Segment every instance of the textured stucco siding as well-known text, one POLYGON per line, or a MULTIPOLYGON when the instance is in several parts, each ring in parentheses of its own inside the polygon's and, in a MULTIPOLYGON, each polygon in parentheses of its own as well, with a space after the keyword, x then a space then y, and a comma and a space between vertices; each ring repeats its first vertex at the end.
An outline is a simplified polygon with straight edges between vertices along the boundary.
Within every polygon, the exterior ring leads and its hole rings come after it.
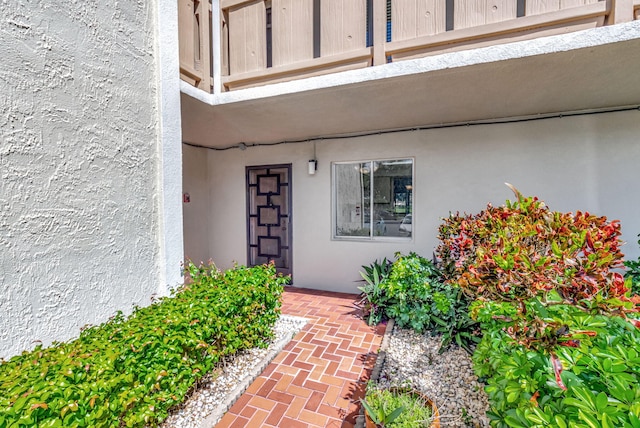
POLYGON ((77 335, 81 326, 103 322, 117 310, 130 311, 133 304, 146 305, 158 288, 159 260, 158 119, 155 48, 154 7, 151 0, 129 1, 104 0, 99 2, 74 0, 34 1, 19 0, 0 4, 0 357, 7 357, 34 346, 39 341, 66 340, 77 335))
POLYGON ((189 196, 189 202, 183 204, 183 215, 184 259, 189 260, 196 264, 209 262, 210 252, 208 237, 210 232, 210 225, 212 221, 210 214, 211 210, 210 189, 208 173, 208 154, 206 149, 183 145, 183 160, 185 166, 183 170, 183 192, 189 196))

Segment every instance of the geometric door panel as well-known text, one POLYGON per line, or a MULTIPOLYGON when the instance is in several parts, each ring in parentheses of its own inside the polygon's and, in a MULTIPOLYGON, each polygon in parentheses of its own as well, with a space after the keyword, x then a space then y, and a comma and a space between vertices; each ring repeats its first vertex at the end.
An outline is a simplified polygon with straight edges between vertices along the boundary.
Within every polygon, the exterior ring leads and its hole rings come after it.
POLYGON ((273 261, 278 271, 286 275, 291 274, 291 257, 292 253, 291 242, 291 164, 275 165, 246 167, 247 201, 247 262, 249 266, 259 265, 273 261))

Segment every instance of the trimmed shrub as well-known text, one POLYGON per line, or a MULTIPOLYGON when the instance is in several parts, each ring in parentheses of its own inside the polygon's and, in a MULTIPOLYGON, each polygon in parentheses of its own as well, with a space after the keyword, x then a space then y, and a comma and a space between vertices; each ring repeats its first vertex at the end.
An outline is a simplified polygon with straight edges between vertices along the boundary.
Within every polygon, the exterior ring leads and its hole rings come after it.
MULTIPOLYGON (((629 260, 624 262, 625 268, 626 266, 625 278, 627 281, 627 286, 631 289, 633 294, 640 295, 640 257, 636 260, 629 260)), ((637 242, 640 247, 640 238, 637 242)), ((637 236, 640 237, 640 234, 637 236)))
POLYGON ((243 349, 266 345, 272 334, 272 326, 278 318, 283 286, 288 279, 277 274, 273 265, 248 268, 239 266, 223 273, 212 265, 198 267, 190 263, 187 267, 193 281, 171 295, 146 308, 136 308, 128 318, 119 313, 106 323, 85 329, 78 339, 65 343, 56 343, 48 348, 39 347, 0 364, 0 428, 33 426, 46 427, 126 427, 154 426, 167 417, 169 409, 181 403, 198 380, 213 369, 221 359, 243 349))
POLYGON ((478 375, 485 379, 491 404, 490 416, 494 427, 621 427, 640 428, 640 353, 637 314, 640 309, 640 297, 632 295, 621 274, 615 271, 623 264, 619 247, 620 223, 586 213, 562 213, 550 211, 542 201, 532 197, 525 198, 513 188, 518 200, 497 208, 491 206, 477 215, 452 215, 440 228, 440 245, 437 251, 447 284, 458 284, 471 299, 470 313, 480 324, 483 336, 473 355, 474 367, 478 375))
POLYGON ((364 295, 365 308, 369 311, 368 321, 371 325, 386 319, 394 319, 399 327, 412 329, 420 333, 426 331, 442 335, 441 351, 453 341, 469 351, 479 339, 473 332, 476 324, 467 314, 468 300, 457 286, 443 283, 440 271, 431 261, 414 253, 407 255, 396 253, 396 260, 390 265, 385 259, 382 263, 376 262, 369 267, 363 266, 364 271, 362 275, 366 282, 365 286, 360 288, 364 295))
POLYGON ((589 313, 620 315, 637 311, 640 298, 631 298, 622 275, 614 270, 623 266, 623 256, 619 248, 620 225, 618 221, 607 222, 606 217, 598 217, 585 212, 569 213, 551 212, 543 202, 534 197, 525 198, 514 189, 518 200, 501 207, 489 206, 477 215, 452 215, 440 226, 438 255, 442 261, 442 269, 447 283, 459 285, 470 298, 487 301, 510 302, 517 309, 510 324, 510 335, 524 346, 553 347, 564 329, 562 320, 549 320, 539 311, 527 311, 525 302, 535 300, 538 308, 554 305, 570 305, 589 313))
MULTIPOLYGON (((503 330, 488 329, 473 356, 474 367, 479 375, 486 376, 486 390, 492 407, 488 414, 493 427, 633 427, 640 427, 640 331, 627 321, 619 317, 590 316, 580 312, 572 315, 578 318, 569 320, 571 324, 579 324, 599 334, 568 346, 558 347, 555 362, 542 352, 514 344, 503 330), (557 366, 565 368, 558 373, 557 366)), ((570 318, 570 309, 562 311, 570 318)))

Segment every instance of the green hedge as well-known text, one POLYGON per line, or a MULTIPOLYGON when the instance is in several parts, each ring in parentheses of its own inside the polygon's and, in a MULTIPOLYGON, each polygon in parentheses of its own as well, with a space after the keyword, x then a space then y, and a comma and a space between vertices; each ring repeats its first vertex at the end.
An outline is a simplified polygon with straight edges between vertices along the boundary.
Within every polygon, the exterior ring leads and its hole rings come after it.
POLYGON ((0 364, 0 428, 36 426, 45 427, 83 427, 154 426, 167 417, 169 409, 182 402, 194 383, 213 368, 223 357, 244 349, 266 345, 273 334, 272 327, 279 315, 283 286, 288 279, 277 274, 273 266, 238 267, 222 273, 213 266, 199 267, 189 264, 188 269, 194 282, 183 287, 171 297, 161 299, 149 307, 135 309, 128 318, 119 313, 104 324, 85 329, 77 339, 67 343, 57 343, 46 349, 39 347, 0 364))
POLYGON ((361 274, 365 282, 364 286, 359 288, 364 294, 362 301, 369 325, 376 324, 385 319, 394 319, 400 328, 410 328, 417 332, 429 331, 442 336, 440 352, 454 342, 471 353, 474 345, 480 340, 475 333, 477 323, 470 318, 467 311, 469 302, 456 285, 445 284, 440 271, 431 261, 412 252, 405 256, 398 252, 392 264, 386 258, 381 262, 376 261, 369 266, 363 266, 364 270, 361 274))
POLYGON ((492 426, 499 428, 640 428, 640 323, 637 318, 640 311, 640 298, 632 295, 618 269, 622 267, 623 256, 620 250, 620 224, 585 212, 565 213, 552 211, 536 197, 525 197, 513 188, 518 200, 499 207, 489 206, 479 214, 450 216, 440 227, 440 245, 437 251, 449 283, 458 285, 475 301, 469 306, 472 318, 479 321, 483 336, 473 355, 474 369, 485 382, 491 408, 488 413, 492 426))
MULTIPOLYGON (((628 282, 628 287, 631 288, 633 294, 640 295, 640 257, 636 260, 630 260, 623 262, 626 268, 625 277, 628 282)), ((639 238, 637 242, 640 247, 640 240, 639 238)), ((638 236, 640 239, 640 233, 638 236)))

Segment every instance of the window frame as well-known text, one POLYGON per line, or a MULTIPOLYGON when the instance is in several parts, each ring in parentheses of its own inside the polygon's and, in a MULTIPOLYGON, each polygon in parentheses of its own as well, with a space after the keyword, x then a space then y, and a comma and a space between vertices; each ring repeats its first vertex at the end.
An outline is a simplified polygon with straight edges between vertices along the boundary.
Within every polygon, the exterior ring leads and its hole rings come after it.
MULTIPOLYGON (((415 232, 413 216, 415 218, 415 180, 416 160, 414 156, 399 156, 395 157, 357 160, 339 161, 331 161, 331 240, 336 241, 347 242, 351 241, 356 242, 398 242, 409 243, 414 241, 415 232), (411 188, 412 195, 411 200, 412 230, 410 236, 376 236, 374 232, 374 222, 370 220, 369 232, 369 236, 355 236, 337 235, 337 228, 338 204, 337 197, 338 191, 337 186, 336 165, 353 165, 369 163, 372 170, 374 162, 401 161, 404 160, 411 160, 411 188)), ((374 199, 375 177, 372 173, 373 179, 370 186, 370 195, 369 218, 373 219, 375 206, 374 199)), ((362 214, 364 217, 364 207, 362 214)))

